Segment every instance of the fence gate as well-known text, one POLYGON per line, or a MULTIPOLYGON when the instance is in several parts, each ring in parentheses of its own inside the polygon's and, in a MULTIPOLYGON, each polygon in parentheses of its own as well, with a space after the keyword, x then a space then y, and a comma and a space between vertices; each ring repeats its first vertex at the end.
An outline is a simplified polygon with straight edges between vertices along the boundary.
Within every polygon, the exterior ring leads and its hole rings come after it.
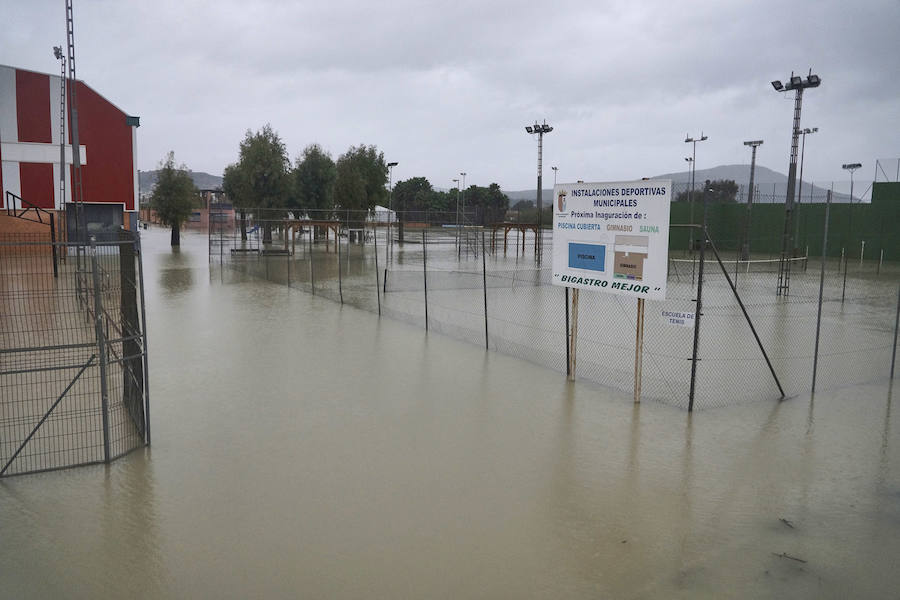
POLYGON ((53 243, 40 234, 8 234, 0 239, 0 477, 110 461, 149 443, 147 364, 139 234, 122 230, 82 246, 70 241, 53 243), (54 248, 60 258, 55 275, 51 258, 54 248))

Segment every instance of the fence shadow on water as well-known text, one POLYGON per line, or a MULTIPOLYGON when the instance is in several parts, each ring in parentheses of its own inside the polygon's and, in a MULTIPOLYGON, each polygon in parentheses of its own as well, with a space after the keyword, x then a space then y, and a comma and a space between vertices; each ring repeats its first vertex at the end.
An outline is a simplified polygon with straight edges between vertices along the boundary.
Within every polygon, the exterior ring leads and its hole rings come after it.
MULTIPOLYGON (((282 219, 247 219, 246 228, 270 229, 271 241, 243 239, 235 223, 210 233, 210 267, 279 283, 386 316, 566 373, 567 315, 564 288, 551 284, 551 232, 545 231, 544 254, 539 262, 530 230, 514 230, 507 244, 491 243, 492 227, 459 226, 435 222, 404 223, 401 243, 398 223, 371 222, 363 215, 334 215, 335 226, 329 229, 298 218, 299 225, 288 232, 282 219)), ((694 408, 711 408, 782 396, 770 370, 775 372, 787 396, 810 392, 818 313, 821 257, 801 255, 789 259, 792 277, 789 294, 776 295, 780 258, 757 253, 747 262, 736 256, 739 240, 714 240, 720 247, 721 266, 709 250, 706 254, 694 408)), ((895 265, 825 258, 817 390, 884 379, 890 372, 900 272, 895 265)), ((694 328, 672 323, 663 313, 693 313, 698 295, 699 252, 671 252, 666 300, 645 303, 642 397, 685 408, 689 406, 694 328)), ((577 377, 629 393, 634 387, 637 298, 587 292, 580 295, 577 354, 577 377)), ((822 241, 809 236, 812 249, 822 241)))

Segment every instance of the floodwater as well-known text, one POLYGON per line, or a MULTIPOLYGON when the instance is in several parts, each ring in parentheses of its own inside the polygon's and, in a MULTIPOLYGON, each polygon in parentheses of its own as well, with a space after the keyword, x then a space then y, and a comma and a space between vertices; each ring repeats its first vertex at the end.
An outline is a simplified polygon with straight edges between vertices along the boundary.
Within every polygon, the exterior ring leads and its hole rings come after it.
POLYGON ((111 464, 0 480, 0 596, 11 598, 191 597, 230 598, 722 598, 735 597, 878 598, 895 596, 900 588, 900 419, 888 383, 860 385, 780 402, 764 401, 692 414, 653 401, 633 406, 630 397, 594 385, 568 382, 557 372, 276 284, 254 280, 224 283, 209 274, 204 236, 185 234, 181 251, 169 250, 167 231, 152 228, 144 237, 150 354, 152 447, 111 464))

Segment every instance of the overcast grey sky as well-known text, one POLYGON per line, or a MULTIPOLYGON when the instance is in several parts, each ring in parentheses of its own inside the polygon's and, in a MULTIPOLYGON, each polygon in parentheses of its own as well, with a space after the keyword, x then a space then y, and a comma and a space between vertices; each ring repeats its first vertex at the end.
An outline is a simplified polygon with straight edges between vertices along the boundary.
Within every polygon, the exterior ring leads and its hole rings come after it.
MULTIPOLYGON (((468 172, 467 185, 496 182, 509 191, 535 187, 537 143, 523 126, 543 118, 555 128, 544 142, 544 185, 552 184, 551 165, 558 166, 560 181, 626 179, 684 170, 690 150, 684 134, 710 136, 698 146, 697 167, 750 162, 743 140, 764 139, 758 163, 786 173, 789 154, 793 94, 776 94, 769 81, 812 70, 822 77, 822 86, 804 94, 802 126, 821 128, 806 143, 805 178, 823 181, 846 179, 841 163, 863 162, 859 177, 872 178, 875 159, 900 157, 899 0, 605 1, 518 2, 503 0, 411 2, 232 0, 74 0, 77 76, 128 113, 140 116, 138 168, 153 169, 170 148, 191 169, 218 174, 234 160, 244 132, 270 123, 280 133, 293 160, 308 143, 318 142, 336 157, 352 144, 375 144, 397 166, 394 181, 420 175, 446 189, 461 170, 468 172)), ((0 63, 50 73, 59 71, 51 47, 65 42, 65 0, 1 0, 0 63)))

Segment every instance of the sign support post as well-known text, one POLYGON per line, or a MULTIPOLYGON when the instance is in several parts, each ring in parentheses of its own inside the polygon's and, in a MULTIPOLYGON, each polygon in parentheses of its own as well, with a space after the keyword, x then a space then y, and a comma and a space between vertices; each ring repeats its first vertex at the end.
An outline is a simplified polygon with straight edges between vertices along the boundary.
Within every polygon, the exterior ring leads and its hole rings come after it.
POLYGON ((634 396, 634 403, 640 403, 641 390, 642 370, 643 339, 644 321, 644 298, 638 298, 637 303, 636 331, 635 354, 634 396))
POLYGON ((566 287, 567 375, 570 381, 575 379, 579 296, 581 289, 597 291, 637 298, 635 358, 634 402, 640 402, 643 359, 643 342, 645 299, 665 300, 667 283, 669 224, 672 182, 668 180, 641 180, 603 183, 573 183, 556 185, 554 192, 553 255, 552 284, 566 287), (567 300, 571 289, 571 307, 567 300))
POLYGON ((569 349, 568 377, 570 381, 575 381, 576 365, 577 333, 578 329, 578 320, 579 288, 573 288, 572 291, 571 331, 569 341, 569 349))

